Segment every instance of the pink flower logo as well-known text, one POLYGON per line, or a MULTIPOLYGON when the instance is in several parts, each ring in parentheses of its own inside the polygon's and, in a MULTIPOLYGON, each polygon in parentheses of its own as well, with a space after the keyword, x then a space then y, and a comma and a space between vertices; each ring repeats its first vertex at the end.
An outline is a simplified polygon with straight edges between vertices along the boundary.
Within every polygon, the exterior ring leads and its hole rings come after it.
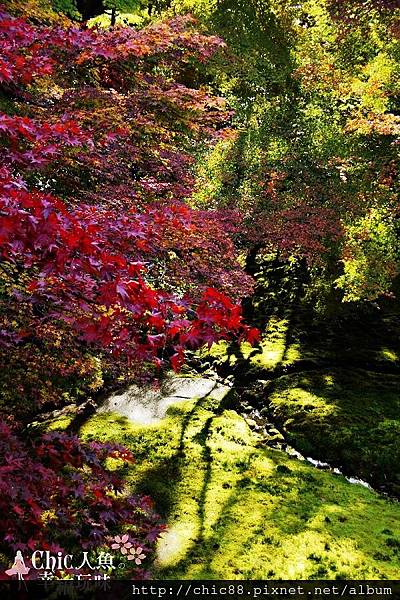
POLYGON ((134 560, 134 561, 136 565, 140 565, 142 562, 146 557, 147 556, 143 553, 143 549, 140 547, 135 548, 130 548, 129 553, 127 557, 128 560, 134 560))
POLYGON ((120 535, 115 536, 114 541, 116 542, 111 545, 112 550, 113 549, 120 550, 120 552, 124 555, 128 554, 128 550, 132 548, 132 544, 129 540, 129 536, 126 534, 122 535, 124 536, 118 536, 120 535))
POLYGON ((143 548, 139 546, 135 548, 131 542, 128 533, 121 536, 117 535, 114 539, 114 543, 110 547, 115 550, 120 550, 121 554, 125 555, 129 561, 134 561, 136 565, 140 565, 145 558, 146 558, 146 554, 143 553, 143 548))

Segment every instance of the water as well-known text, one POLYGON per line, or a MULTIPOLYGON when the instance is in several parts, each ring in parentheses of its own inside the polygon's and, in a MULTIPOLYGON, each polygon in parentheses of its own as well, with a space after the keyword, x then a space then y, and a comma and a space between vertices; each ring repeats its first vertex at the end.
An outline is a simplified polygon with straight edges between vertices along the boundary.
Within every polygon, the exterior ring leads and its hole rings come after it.
POLYGON ((373 489, 367 482, 359 478, 347 476, 338 468, 336 467, 333 468, 329 463, 314 459, 310 457, 305 457, 305 460, 317 468, 327 470, 332 473, 340 475, 344 477, 349 482, 353 484, 358 484, 363 486, 371 490, 373 489))
POLYGON ((278 431, 283 441, 272 442, 276 447, 285 452, 291 457, 300 460, 305 461, 317 468, 338 475, 343 476, 349 483, 363 486, 370 490, 373 490, 369 483, 359 478, 345 475, 339 467, 332 467, 329 463, 309 457, 304 456, 294 448, 284 441, 284 437, 274 424, 270 422, 262 415, 258 409, 252 408, 251 412, 246 415, 243 415, 245 419, 255 422, 257 426, 253 427, 258 433, 263 433, 268 436, 268 431, 273 430, 278 431))

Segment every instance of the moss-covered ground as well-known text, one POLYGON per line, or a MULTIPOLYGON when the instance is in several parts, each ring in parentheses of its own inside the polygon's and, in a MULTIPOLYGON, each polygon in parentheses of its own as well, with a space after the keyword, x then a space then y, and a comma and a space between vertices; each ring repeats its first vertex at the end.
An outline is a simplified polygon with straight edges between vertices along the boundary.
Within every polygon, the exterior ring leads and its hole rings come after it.
MULTIPOLYGON (((269 447, 231 407, 235 404, 215 394, 196 401, 183 401, 169 409, 167 418, 152 426, 141 426, 116 414, 96 414, 81 427, 80 435, 86 439, 114 440, 130 447, 136 458, 136 464, 124 468, 123 474, 132 491, 151 494, 168 527, 159 545, 158 558, 152 574, 157 578, 287 579, 338 578, 373 579, 400 579, 400 504, 332 473, 319 470, 306 462, 291 458, 283 451, 269 447)), ((253 398, 257 405, 284 433, 287 440, 303 454, 345 467, 347 471, 395 494, 400 494, 400 324, 396 315, 316 320, 312 312, 300 308, 270 316, 259 347, 216 345, 203 358, 203 372, 212 364, 225 374, 234 373, 237 392, 253 393, 251 387, 255 382, 253 398)), ((51 427, 66 427, 70 417, 63 417, 51 427)))
POLYGON ((343 468, 350 474, 359 477, 400 497, 400 400, 399 325, 397 316, 315 323, 305 310, 284 318, 271 316, 258 348, 242 344, 239 355, 229 356, 227 346, 223 343, 212 348, 211 352, 219 364, 230 361, 231 367, 240 364, 243 372, 253 372, 253 380, 270 380, 263 393, 258 390, 255 400, 259 408, 267 410, 269 418, 281 428, 287 440, 300 452, 314 458, 330 462, 334 466, 343 468))
POLYGON ((279 369, 292 368, 298 365, 300 370, 305 362, 310 367, 329 365, 358 368, 385 373, 400 374, 400 324, 397 318, 360 321, 343 320, 333 321, 313 321, 312 313, 300 312, 279 317, 274 315, 269 318, 259 346, 254 348, 246 343, 241 345, 240 356, 230 354, 230 349, 226 342, 215 344, 211 350, 211 357, 220 362, 230 361, 231 366, 241 358, 248 359, 250 368, 273 371, 279 369))
POLYGON ((400 377, 364 371, 338 369, 310 371, 281 377, 275 382, 272 393, 269 394, 270 412, 274 421, 282 427, 288 440, 302 453, 344 467, 350 474, 357 475, 375 485, 383 487, 400 496, 400 377))
MULTIPOLYGON (((130 489, 151 494, 168 527, 159 545, 158 559, 153 572, 155 578, 289 579, 400 578, 400 506, 359 485, 350 484, 343 477, 320 471, 304 462, 289 458, 284 452, 262 447, 260 440, 237 413, 226 408, 226 399, 212 395, 196 401, 183 401, 169 409, 167 418, 152 426, 140 426, 116 414, 97 414, 83 425, 79 434, 86 439, 114 440, 124 444, 132 450, 136 458, 136 464, 122 469, 130 489)), ((53 427, 64 427, 66 422, 53 422, 53 427)))

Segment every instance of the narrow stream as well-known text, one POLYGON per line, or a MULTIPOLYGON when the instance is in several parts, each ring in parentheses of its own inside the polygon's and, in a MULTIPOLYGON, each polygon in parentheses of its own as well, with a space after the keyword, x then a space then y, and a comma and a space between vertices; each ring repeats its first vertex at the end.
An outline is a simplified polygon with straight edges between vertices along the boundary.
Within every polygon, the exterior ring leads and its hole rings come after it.
MULTIPOLYGON (((367 482, 357 477, 346 475, 340 468, 331 466, 329 463, 304 456, 289 444, 286 441, 284 436, 281 431, 277 428, 275 424, 268 420, 258 409, 245 404, 242 407, 241 413, 249 425, 251 429, 265 439, 265 446, 283 451, 291 457, 307 462, 316 468, 322 470, 338 475, 343 476, 349 483, 361 485, 371 490, 375 489, 367 482)), ((387 494, 378 489, 378 492, 386 496, 387 494)))

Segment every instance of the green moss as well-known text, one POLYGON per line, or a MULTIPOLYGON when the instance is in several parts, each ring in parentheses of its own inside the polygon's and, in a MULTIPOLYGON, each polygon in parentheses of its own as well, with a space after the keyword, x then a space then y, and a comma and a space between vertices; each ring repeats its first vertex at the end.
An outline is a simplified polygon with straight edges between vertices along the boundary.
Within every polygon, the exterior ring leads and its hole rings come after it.
POLYGON ((260 345, 261 347, 261 352, 256 354, 253 359, 254 362, 266 368, 272 368, 283 360, 285 350, 285 346, 287 326, 287 321, 285 320, 278 321, 277 319, 272 318, 269 323, 260 345))
POLYGON ((392 350, 391 350, 387 348, 382 348, 380 352, 382 359, 390 361, 398 361, 399 359, 398 354, 392 350))
POLYGON ((347 371, 338 369, 326 371, 314 371, 302 374, 283 377, 278 380, 270 397, 272 413, 277 422, 286 429, 288 437, 299 450, 314 457, 345 466, 349 471, 371 482, 389 486, 395 491, 400 491, 400 446, 399 442, 400 426, 399 416, 400 412, 400 377, 396 376, 369 373, 365 371, 347 371))
POLYGON ((279 319, 273 316, 269 322, 260 342, 260 345, 253 348, 249 343, 245 342, 240 344, 240 349, 239 356, 230 353, 231 348, 227 342, 223 341, 213 345, 209 351, 205 349, 202 354, 203 358, 210 355, 216 362, 223 363, 228 361, 232 365, 237 362, 238 358, 249 361, 249 366, 254 366, 263 369, 272 369, 278 365, 285 365, 292 364, 301 359, 300 345, 295 341, 292 343, 287 344, 287 334, 290 322, 286 319, 279 319))
POLYGON ((251 364, 270 370, 278 366, 294 365, 300 361, 312 361, 318 364, 333 362, 344 363, 378 370, 388 364, 393 368, 399 367, 399 360, 398 329, 388 332, 383 322, 377 322, 372 325, 352 323, 351 325, 345 323, 335 330, 329 323, 314 323, 301 314, 290 319, 271 316, 259 347, 252 351, 242 352, 244 357, 250 357, 251 364))
POLYGON ((139 426, 116 414, 95 415, 82 427, 81 434, 85 439, 115 440, 128 446, 137 458, 134 466, 120 467, 131 489, 151 494, 169 527, 159 545, 155 578, 203 578, 248 579, 279 578, 298 579, 321 578, 398 578, 400 574, 400 559, 397 546, 386 543, 388 539, 400 539, 400 506, 386 500, 358 485, 349 484, 344 478, 320 471, 303 462, 291 459, 283 452, 257 447, 258 440, 241 417, 231 410, 224 410, 221 400, 212 396, 201 400, 182 402, 170 408, 167 417, 156 426, 139 426))
POLYGON ((46 427, 46 429, 51 431, 54 430, 65 430, 70 424, 73 419, 73 415, 67 416, 69 415, 65 415, 58 418, 53 421, 50 422, 46 427))

